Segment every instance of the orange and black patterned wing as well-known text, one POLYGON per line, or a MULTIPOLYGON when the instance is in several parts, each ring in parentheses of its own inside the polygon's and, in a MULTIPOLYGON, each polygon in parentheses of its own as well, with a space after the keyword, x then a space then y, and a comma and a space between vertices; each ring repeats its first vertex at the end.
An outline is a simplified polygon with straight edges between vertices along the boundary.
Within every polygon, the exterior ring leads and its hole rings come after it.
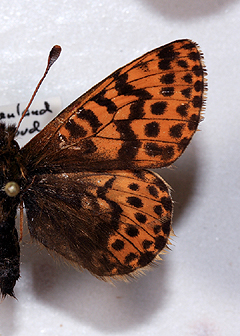
POLYGON ((190 141, 199 123, 204 100, 204 68, 201 54, 197 45, 189 40, 179 40, 149 52, 118 70, 94 87, 64 110, 21 150, 22 158, 27 165, 29 171, 53 172, 66 171, 129 169, 144 168, 154 168, 168 166, 180 156, 190 141))
POLYGON ((165 247, 168 241, 171 230, 172 202, 168 185, 156 174, 145 170, 135 171, 90 172, 37 175, 23 197, 26 209, 30 232, 31 236, 50 250, 56 252, 70 262, 81 268, 85 268, 95 275, 101 277, 124 275, 132 272, 151 263, 165 247))

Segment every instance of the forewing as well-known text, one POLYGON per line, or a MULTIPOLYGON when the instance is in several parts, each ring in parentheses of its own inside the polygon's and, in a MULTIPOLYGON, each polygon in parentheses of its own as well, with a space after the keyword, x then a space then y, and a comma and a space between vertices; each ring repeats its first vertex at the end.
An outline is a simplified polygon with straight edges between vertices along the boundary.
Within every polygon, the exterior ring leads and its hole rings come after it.
POLYGON ((32 237, 49 249, 56 252, 75 265, 88 269, 92 273, 99 277, 123 275, 131 273, 138 269, 147 265, 152 262, 167 244, 171 230, 172 202, 168 185, 155 173, 145 171, 113 171, 109 173, 96 173, 92 172, 35 176, 34 180, 24 195, 24 200, 27 213, 29 230, 32 237))
POLYGON ((28 164, 30 170, 48 168, 52 171, 68 171, 89 169, 96 170, 148 168, 167 166, 176 160, 185 149, 197 128, 199 122, 204 99, 204 68, 201 54, 196 44, 189 40, 179 40, 151 51, 116 71, 74 102, 62 112, 22 149, 22 157, 28 164))

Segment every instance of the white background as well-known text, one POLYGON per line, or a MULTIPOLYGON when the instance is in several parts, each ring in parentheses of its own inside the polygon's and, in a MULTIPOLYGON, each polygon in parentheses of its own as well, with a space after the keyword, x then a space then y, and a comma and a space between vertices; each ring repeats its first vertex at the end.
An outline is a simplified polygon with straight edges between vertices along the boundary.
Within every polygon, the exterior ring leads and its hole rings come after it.
POLYGON ((176 234, 171 251, 158 266, 136 281, 127 284, 119 282, 115 287, 96 279, 87 272, 80 273, 60 262, 56 263, 48 253, 31 244, 27 233, 21 246, 21 277, 14 290, 18 300, 7 298, 0 305, 0 336, 53 335, 103 335, 218 336, 239 335, 240 325, 240 231, 239 227, 240 203, 239 149, 240 77, 240 1, 234 0, 183 1, 179 0, 96 0, 92 1, 74 0, 10 0, 0 0, 0 106, 28 100, 45 67, 48 52, 54 44, 60 44, 63 49, 62 55, 51 70, 38 95, 40 99, 60 95, 64 107, 114 70, 146 52, 161 45, 180 38, 189 38, 197 42, 203 51, 208 72, 209 89, 205 117, 187 150, 171 169, 162 169, 161 174, 174 189, 175 211, 173 228, 176 234))

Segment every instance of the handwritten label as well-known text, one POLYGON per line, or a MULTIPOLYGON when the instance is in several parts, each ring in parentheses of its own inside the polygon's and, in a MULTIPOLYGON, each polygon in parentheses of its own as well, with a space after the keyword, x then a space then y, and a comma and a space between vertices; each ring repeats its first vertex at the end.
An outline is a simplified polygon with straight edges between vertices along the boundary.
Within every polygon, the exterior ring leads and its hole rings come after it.
MULTIPOLYGON (((39 100, 35 100, 27 112, 23 120, 17 133, 17 137, 16 138, 21 148, 25 144, 35 135, 43 129, 46 124, 54 118, 61 110, 61 99, 58 97, 53 97, 43 101, 39 100)), ((0 122, 4 122, 6 124, 17 124, 27 104, 23 102, 15 104, 3 106, 0 107, 0 122)))

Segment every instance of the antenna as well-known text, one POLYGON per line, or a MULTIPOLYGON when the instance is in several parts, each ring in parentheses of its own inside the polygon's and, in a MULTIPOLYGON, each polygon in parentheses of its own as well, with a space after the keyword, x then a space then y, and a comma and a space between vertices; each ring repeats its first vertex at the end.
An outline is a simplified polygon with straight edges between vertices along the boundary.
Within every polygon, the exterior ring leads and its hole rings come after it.
POLYGON ((30 100, 21 117, 18 123, 15 134, 19 128, 19 127, 29 108, 32 103, 32 102, 35 97, 38 90, 47 74, 49 70, 54 63, 58 58, 59 57, 61 52, 61 47, 58 45, 54 45, 49 54, 48 60, 47 64, 46 69, 42 77, 37 85, 35 90, 30 100))

